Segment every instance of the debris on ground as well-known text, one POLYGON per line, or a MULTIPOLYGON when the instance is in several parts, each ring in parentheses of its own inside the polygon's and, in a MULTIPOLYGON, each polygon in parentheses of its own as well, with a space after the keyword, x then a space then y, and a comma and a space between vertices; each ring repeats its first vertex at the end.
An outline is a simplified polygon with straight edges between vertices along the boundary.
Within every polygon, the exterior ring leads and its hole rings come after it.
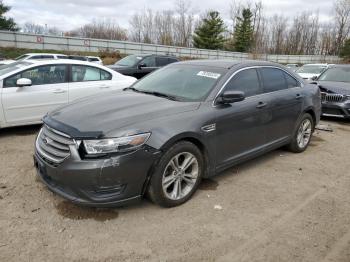
POLYGON ((322 124, 320 124, 316 126, 315 129, 323 131, 332 132, 333 132, 333 128, 328 124, 329 125, 322 124))
POLYGON ((31 212, 33 213, 38 211, 39 210, 41 209, 39 208, 35 208, 37 209, 32 209, 31 212))
POLYGON ((220 205, 215 205, 214 208, 216 210, 222 210, 222 206, 220 205))

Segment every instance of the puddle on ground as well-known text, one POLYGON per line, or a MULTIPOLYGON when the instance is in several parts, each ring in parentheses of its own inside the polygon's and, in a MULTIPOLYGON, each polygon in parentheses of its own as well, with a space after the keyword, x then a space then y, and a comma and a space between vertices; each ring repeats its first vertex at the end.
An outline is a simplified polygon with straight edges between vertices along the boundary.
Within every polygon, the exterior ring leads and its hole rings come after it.
POLYGON ((219 185, 217 181, 210 179, 202 179, 201 184, 200 184, 198 189, 201 190, 216 190, 218 186, 219 185))
POLYGON ((118 212, 117 212, 112 209, 101 209, 85 207, 81 207, 67 201, 64 201, 59 203, 56 207, 58 214, 64 217, 74 220, 80 220, 93 219, 97 221, 103 222, 108 220, 115 219, 118 217, 118 212))

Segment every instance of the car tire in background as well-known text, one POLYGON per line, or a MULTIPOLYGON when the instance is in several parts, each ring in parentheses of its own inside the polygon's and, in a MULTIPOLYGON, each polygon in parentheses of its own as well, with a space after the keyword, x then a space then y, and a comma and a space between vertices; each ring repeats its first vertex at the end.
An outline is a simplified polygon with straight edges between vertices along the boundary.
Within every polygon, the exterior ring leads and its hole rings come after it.
POLYGON ((291 143, 289 144, 288 149, 293 152, 298 153, 305 151, 309 144, 314 130, 314 121, 311 115, 307 113, 305 113, 299 121, 294 132, 291 143))
POLYGON ((152 176, 148 190, 148 195, 152 202, 164 207, 172 207, 180 205, 189 200, 196 190, 201 181, 204 170, 204 159, 200 150, 193 143, 186 141, 181 141, 169 148, 161 158, 152 176))

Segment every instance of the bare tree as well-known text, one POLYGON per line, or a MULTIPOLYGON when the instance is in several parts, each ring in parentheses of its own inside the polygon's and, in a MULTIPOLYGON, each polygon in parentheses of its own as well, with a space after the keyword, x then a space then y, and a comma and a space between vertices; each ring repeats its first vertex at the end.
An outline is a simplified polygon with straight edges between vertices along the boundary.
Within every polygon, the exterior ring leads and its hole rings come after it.
POLYGON ((350 25, 350 0, 336 0, 334 4, 335 17, 337 32, 336 42, 335 44, 336 48, 335 53, 338 54, 341 46, 342 46, 345 40, 349 35, 350 25))

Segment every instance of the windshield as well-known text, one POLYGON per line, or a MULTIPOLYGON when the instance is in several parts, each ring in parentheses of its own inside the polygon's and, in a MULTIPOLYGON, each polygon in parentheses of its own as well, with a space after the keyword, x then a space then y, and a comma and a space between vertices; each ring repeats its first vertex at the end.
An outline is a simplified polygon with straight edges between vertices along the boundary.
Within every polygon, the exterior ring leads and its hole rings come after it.
POLYGON ((350 83, 350 67, 337 67, 335 68, 330 68, 323 73, 319 78, 318 80, 321 81, 327 81, 342 82, 346 82, 350 83))
POLYGON ((180 101, 203 101, 209 94, 216 83, 227 71, 226 69, 214 67, 210 67, 186 65, 172 65, 159 70, 149 75, 133 85, 132 87, 140 91, 161 93, 175 98, 180 101))
POLYGON ((10 64, 6 65, 1 65, 0 68, 0 78, 3 75, 16 71, 16 70, 21 68, 32 64, 33 63, 22 61, 18 61, 20 62, 14 62, 10 64))
POLYGON ((115 65, 122 66, 127 66, 131 67, 135 65, 141 60, 143 59, 143 57, 135 55, 132 55, 128 56, 116 62, 115 65))
POLYGON ((30 56, 28 55, 22 55, 14 59, 17 61, 22 60, 30 56))
POLYGON ((309 65, 305 65, 303 66, 298 70, 297 69, 297 73, 316 74, 319 74, 323 72, 326 68, 326 66, 309 65))

